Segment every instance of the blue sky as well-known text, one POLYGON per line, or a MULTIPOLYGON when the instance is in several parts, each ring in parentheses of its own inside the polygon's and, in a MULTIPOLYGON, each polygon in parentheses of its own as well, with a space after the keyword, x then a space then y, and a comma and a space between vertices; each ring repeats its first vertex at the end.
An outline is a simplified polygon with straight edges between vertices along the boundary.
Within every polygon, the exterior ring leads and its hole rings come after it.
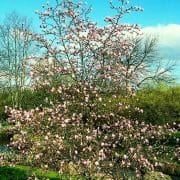
MULTIPOLYGON (((131 4, 135 5, 139 5, 143 7, 145 12, 141 13, 135 13, 126 16, 125 21, 131 23, 136 23, 141 25, 142 27, 147 26, 153 26, 161 24, 165 25, 168 24, 180 24, 180 0, 130 0, 131 4)), ((23 15, 30 16, 28 17, 33 17, 34 20, 37 21, 37 17, 34 13, 35 10, 39 10, 41 9, 41 5, 46 3, 46 0, 3 0, 0 4, 0 9, 1 17, 2 17, 6 14, 12 11, 16 11, 23 15)), ((111 14, 108 7, 108 0, 85 0, 87 3, 93 6, 93 12, 92 16, 94 20, 97 20, 102 23, 102 20, 105 15, 111 14)), ((54 0, 49 0, 50 4, 54 2, 54 0)))
MULTIPOLYGON (((177 62, 174 72, 173 72, 179 80, 180 83, 180 0, 130 0, 131 5, 139 5, 144 8, 144 12, 136 12, 126 16, 121 22, 133 23, 137 23, 143 28, 144 32, 154 34, 159 37, 159 41, 162 57, 168 59, 173 59, 177 62)), ((15 11, 19 13, 20 15, 24 15, 33 18, 34 23, 34 27, 37 31, 39 23, 37 15, 35 14, 35 10, 41 10, 41 5, 45 4, 47 0, 2 0, 0 3, 0 15, 1 13, 0 22, 5 15, 10 12, 15 11)), ((92 5, 93 9, 92 18, 94 21, 98 21, 100 25, 103 25, 103 17, 107 15, 111 15, 112 13, 108 7, 108 0, 85 0, 88 4, 92 5)), ((49 0, 49 2, 53 4, 54 0, 49 0)))

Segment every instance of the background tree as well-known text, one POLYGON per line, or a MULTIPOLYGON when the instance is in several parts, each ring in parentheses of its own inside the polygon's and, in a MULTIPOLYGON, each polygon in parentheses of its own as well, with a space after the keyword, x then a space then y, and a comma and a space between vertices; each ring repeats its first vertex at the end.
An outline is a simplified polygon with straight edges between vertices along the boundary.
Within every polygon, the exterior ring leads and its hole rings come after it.
POLYGON ((26 32, 27 31, 32 31, 32 25, 31 20, 26 17, 19 16, 16 12, 12 12, 5 17, 4 21, 0 25, 0 68, 1 74, 5 75, 2 77, 1 75, 1 82, 3 82, 3 86, 11 90, 15 88, 16 89, 21 89, 26 85, 27 81, 27 66, 26 61, 28 57, 34 53, 35 53, 34 44, 34 43, 31 38, 26 32))
POLYGON ((158 39, 154 37, 144 35, 138 38, 130 39, 134 42, 134 46, 131 51, 128 55, 121 59, 121 63, 125 66, 126 70, 126 76, 125 74, 126 83, 126 87, 132 86, 132 87, 136 89, 146 84, 163 82, 167 83, 172 81, 173 80, 170 73, 172 70, 174 65, 172 61, 165 62, 160 56, 158 44, 158 39))

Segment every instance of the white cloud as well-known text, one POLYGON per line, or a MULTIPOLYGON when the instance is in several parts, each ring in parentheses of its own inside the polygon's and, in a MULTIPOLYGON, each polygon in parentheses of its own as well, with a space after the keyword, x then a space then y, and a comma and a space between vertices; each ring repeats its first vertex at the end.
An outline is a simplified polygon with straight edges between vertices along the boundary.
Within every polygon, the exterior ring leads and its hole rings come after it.
POLYGON ((143 32, 146 34, 150 34, 158 38, 160 51, 161 56, 166 60, 171 60, 175 65, 172 73, 176 79, 177 82, 180 83, 180 24, 167 24, 169 25, 165 25, 151 26, 143 28, 143 32))
POLYGON ((172 48, 180 51, 180 24, 167 24, 169 25, 164 25, 152 26, 143 28, 143 32, 146 34, 151 34, 158 37, 159 42, 160 46, 172 48))

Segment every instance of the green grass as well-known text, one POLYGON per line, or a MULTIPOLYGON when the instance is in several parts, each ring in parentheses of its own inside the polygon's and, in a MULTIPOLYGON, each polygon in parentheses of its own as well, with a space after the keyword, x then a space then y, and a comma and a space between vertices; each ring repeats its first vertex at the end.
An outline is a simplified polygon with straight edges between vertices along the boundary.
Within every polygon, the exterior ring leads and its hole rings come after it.
POLYGON ((47 171, 40 169, 36 168, 32 168, 27 166, 16 165, 18 166, 12 167, 7 166, 1 167, 0 168, 0 180, 27 180, 28 177, 32 175, 36 175, 39 179, 44 179, 57 180, 61 179, 62 180, 69 180, 71 178, 73 180, 79 180, 83 178, 79 177, 70 177, 67 175, 63 175, 58 173, 54 171, 46 170, 47 171))

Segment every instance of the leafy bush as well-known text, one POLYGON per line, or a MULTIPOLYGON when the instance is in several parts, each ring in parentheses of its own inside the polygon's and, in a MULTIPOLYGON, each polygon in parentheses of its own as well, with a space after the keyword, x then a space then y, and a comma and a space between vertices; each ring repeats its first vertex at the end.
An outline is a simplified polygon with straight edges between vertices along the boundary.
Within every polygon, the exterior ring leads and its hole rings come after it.
MULTIPOLYGON (((101 173, 107 173, 115 177, 119 169, 133 169, 139 174, 146 172, 146 170, 150 170, 154 169, 155 159, 157 160, 156 153, 160 144, 160 138, 165 135, 174 131, 174 130, 167 126, 153 126, 153 125, 130 120, 121 116, 116 109, 108 109, 109 103, 112 103, 107 101, 107 97, 101 95, 96 87, 81 83, 71 85, 60 85, 56 88, 52 87, 51 93, 56 96, 57 94, 61 94, 61 99, 57 99, 48 107, 37 108, 29 110, 30 111, 7 108, 11 115, 8 121, 15 123, 14 131, 12 130, 15 134, 10 145, 15 150, 19 152, 17 157, 12 161, 16 161, 19 163, 25 163, 39 167, 48 168, 63 172, 66 172, 67 168, 71 162, 77 174, 85 175, 92 178, 92 174, 101 173), (155 141, 156 146, 152 146, 151 141, 155 141)), ((114 108, 118 107, 120 112, 127 107, 119 103, 114 96, 109 99, 114 99, 114 108)))
POLYGON ((15 90, 10 92, 6 91, 0 93, 0 123, 6 124, 6 119, 8 118, 8 114, 5 111, 5 106, 21 108, 27 110, 29 110, 36 107, 41 105, 44 106, 48 106, 48 105, 45 100, 45 98, 51 99, 55 98, 45 89, 40 89, 32 90, 26 89, 22 91, 15 90))
POLYGON ((18 98, 19 102, 19 107, 23 108, 21 109, 29 110, 38 106, 38 107, 41 106, 48 106, 48 104, 45 100, 46 98, 50 99, 53 98, 52 94, 51 94, 45 89, 37 89, 35 90, 25 90, 20 94, 18 98))
POLYGON ((157 172, 151 172, 147 173, 144 177, 144 180, 163 180, 161 179, 166 180, 171 180, 171 177, 167 175, 157 172))
POLYGON ((102 112, 103 109, 103 113, 114 112, 127 118, 133 119, 142 122, 150 123, 155 124, 163 124, 176 122, 176 125, 173 125, 178 127, 178 122, 180 122, 180 87, 172 87, 166 88, 157 87, 153 88, 147 88, 137 91, 135 95, 120 94, 114 97, 110 96, 106 94, 103 102, 102 103, 98 103, 98 110, 102 112), (103 103, 106 103, 106 107, 103 106, 103 103))
POLYGON ((164 162, 162 166, 158 166, 157 169, 162 172, 169 175, 180 177, 180 165, 175 163, 170 163, 164 162))
POLYGON ((8 116, 7 115, 5 112, 5 106, 12 106, 12 101, 10 97, 8 92, 1 92, 0 95, 0 123, 4 122, 5 120, 5 118, 6 120, 8 116))
POLYGON ((124 96, 120 96, 114 100, 112 99, 107 100, 111 102, 110 107, 114 108, 113 104, 114 104, 114 101, 118 101, 122 103, 127 105, 127 109, 122 112, 121 112, 125 117, 144 122, 155 124, 163 124, 168 123, 172 124, 174 122, 180 122, 180 87, 171 87, 163 89, 160 87, 157 87, 153 88, 147 88, 137 91, 136 95, 134 96, 128 97, 124 96))
POLYGON ((1 129, 0 127, 0 144, 4 144, 9 143, 11 137, 13 136, 12 133, 5 129, 1 129))

